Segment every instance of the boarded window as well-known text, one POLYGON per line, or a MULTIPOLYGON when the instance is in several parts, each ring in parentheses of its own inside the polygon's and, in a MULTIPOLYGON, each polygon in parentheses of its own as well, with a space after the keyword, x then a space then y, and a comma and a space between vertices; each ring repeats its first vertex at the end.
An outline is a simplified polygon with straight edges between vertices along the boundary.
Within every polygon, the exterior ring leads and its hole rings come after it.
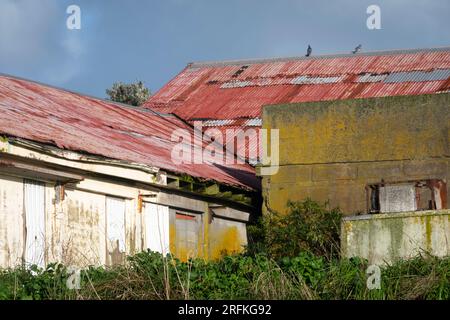
POLYGON ((124 254, 126 250, 125 241, 125 200, 120 198, 110 197, 106 197, 106 212, 107 234, 107 249, 109 256, 111 264, 121 263, 124 258, 124 254))
POLYGON ((438 210, 447 208, 447 202, 446 204, 447 194, 446 184, 443 180, 431 179, 420 181, 411 181, 399 183, 383 183, 369 186, 369 212, 374 213, 380 212, 384 213, 395 212, 403 212, 425 210, 438 210))
POLYGON ((158 252, 166 255, 169 251, 170 244, 169 241, 169 208, 166 206, 150 203, 145 203, 144 217, 145 223, 145 230, 146 248, 152 251, 158 252))
POLYGON ((46 237, 45 228, 45 184, 41 182, 24 179, 24 199, 25 221, 25 250, 24 257, 26 265, 36 265, 42 268, 45 267, 45 235, 46 237))
POLYGON ((185 260, 191 257, 196 257, 198 254, 198 246, 200 226, 198 215, 180 212, 176 212, 176 220, 175 224, 176 230, 176 238, 177 240, 176 245, 178 253, 180 259, 185 260))
POLYGON ((380 212, 395 212, 416 211, 417 209, 415 198, 415 186, 411 184, 399 185, 389 185, 380 187, 379 195, 380 207, 380 212))

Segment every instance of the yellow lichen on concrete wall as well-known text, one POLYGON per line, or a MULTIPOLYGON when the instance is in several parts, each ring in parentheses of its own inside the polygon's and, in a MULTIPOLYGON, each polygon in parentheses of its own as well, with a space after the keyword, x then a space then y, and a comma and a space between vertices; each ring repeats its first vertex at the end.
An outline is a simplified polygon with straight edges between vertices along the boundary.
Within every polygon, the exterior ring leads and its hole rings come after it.
POLYGON ((218 259, 227 254, 232 254, 242 252, 247 244, 247 240, 246 225, 241 222, 230 221, 214 218, 213 222, 210 226, 209 249, 209 257, 213 260, 218 259))
POLYGON ((239 235, 238 230, 236 226, 230 227, 223 231, 219 234, 217 236, 218 241, 211 247, 210 251, 211 259, 216 259, 220 258, 224 255, 226 255, 241 252, 243 249, 239 235))
POLYGON ((175 226, 172 222, 169 227, 169 235, 170 247, 170 251, 171 253, 175 253, 177 251, 176 240, 176 231, 175 226))
POLYGON ((190 258, 199 258, 207 260, 215 260, 220 258, 227 254, 232 254, 242 252, 247 244, 246 229, 245 223, 225 220, 219 218, 215 218, 209 223, 205 216, 200 223, 199 229, 204 231, 196 234, 190 241, 197 244, 194 251, 192 246, 187 247, 187 242, 179 239, 176 234, 177 230, 173 223, 170 227, 171 251, 176 257, 182 261, 186 261, 190 258))
MULTIPOLYGON (((450 94, 379 98, 269 106, 264 107, 263 116, 263 129, 280 129, 280 167, 277 174, 270 176, 263 176, 263 194, 265 202, 274 211, 285 212, 287 200, 301 200, 308 197, 321 202, 329 201, 331 206, 338 206, 347 214, 365 213, 367 209, 366 188, 367 184, 422 179, 440 179, 449 181, 450 155, 449 137, 450 127, 450 94)), ((450 204, 450 191, 447 200, 450 204)))

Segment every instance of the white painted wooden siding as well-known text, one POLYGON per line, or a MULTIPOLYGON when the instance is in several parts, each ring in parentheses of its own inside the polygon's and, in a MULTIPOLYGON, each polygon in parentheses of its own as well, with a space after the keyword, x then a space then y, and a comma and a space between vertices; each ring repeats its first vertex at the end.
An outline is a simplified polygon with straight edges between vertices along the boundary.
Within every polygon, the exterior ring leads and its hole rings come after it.
POLYGON ((146 248, 156 252, 162 253, 164 255, 170 252, 169 227, 169 208, 166 206, 150 203, 145 203, 144 220, 145 218, 145 228, 146 248))
POLYGON ((107 236, 109 251, 113 250, 117 247, 117 243, 120 252, 126 252, 125 239, 125 200, 120 198, 110 197, 106 197, 106 204, 107 236))
POLYGON ((42 268, 45 267, 45 184, 37 181, 24 179, 24 202, 26 231, 25 256, 25 264, 30 265, 35 264, 42 268))

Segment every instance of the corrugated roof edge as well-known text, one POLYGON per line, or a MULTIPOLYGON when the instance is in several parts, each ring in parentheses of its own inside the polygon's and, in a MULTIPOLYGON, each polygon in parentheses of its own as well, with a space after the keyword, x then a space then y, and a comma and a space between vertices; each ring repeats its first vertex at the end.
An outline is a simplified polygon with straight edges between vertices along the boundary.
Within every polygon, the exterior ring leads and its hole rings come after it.
POLYGON ((122 103, 90 95, 64 88, 52 85, 38 81, 27 78, 17 76, 5 73, 0 72, 0 77, 9 77, 9 78, 32 83, 54 89, 59 90, 80 96, 104 102, 110 104, 134 110, 140 111, 157 115, 163 117, 174 117, 174 114, 170 113, 163 113, 141 106, 135 106, 122 103))
MULTIPOLYGON (((67 89, 33 80, 0 72, 0 77, 6 77, 20 81, 24 81, 38 85, 66 92, 72 94, 91 99, 104 102, 113 105, 129 109, 156 115, 163 118, 167 118, 176 119, 181 122, 194 129, 194 126, 174 113, 163 113, 141 106, 134 106, 121 103, 101 98, 67 89)), ((207 180, 216 181, 217 183, 226 185, 242 189, 243 186, 239 186, 228 183, 221 182, 213 178, 201 178, 200 176, 199 180, 207 180)), ((110 159, 118 163, 132 165, 141 165, 143 164, 124 161, 119 159, 115 159, 104 157, 106 159, 110 159)), ((71 150, 85 155, 97 156, 102 157, 102 156, 94 154, 87 153, 77 150, 71 150)), ((176 174, 180 174, 180 172, 177 172, 163 168, 161 169, 171 173, 176 174)), ((248 186, 243 189, 253 190, 257 189, 253 186, 248 186)), ((39 142, 33 141, 37 144, 39 142)), ((28 140, 27 138, 22 140, 28 140)), ((247 165, 249 163, 246 161, 247 165)))
POLYGON ((425 48, 413 49, 401 49, 387 50, 364 52, 354 54, 350 53, 337 54, 325 55, 313 55, 308 57, 304 56, 285 57, 277 58, 248 59, 237 60, 217 61, 192 62, 187 64, 187 68, 216 67, 234 65, 243 65, 264 63, 279 62, 295 61, 300 60, 307 60, 326 59, 347 57, 368 56, 386 55, 397 54, 411 54, 425 52, 431 52, 450 51, 450 46, 446 46, 444 47, 425 48))

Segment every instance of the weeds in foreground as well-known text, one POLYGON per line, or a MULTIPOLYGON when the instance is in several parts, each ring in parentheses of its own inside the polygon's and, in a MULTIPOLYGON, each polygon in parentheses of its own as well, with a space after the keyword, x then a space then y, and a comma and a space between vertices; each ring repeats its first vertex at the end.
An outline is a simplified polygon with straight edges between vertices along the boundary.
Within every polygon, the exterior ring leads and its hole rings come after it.
POLYGON ((184 262, 152 252, 143 252, 131 257, 126 265, 107 268, 88 268, 81 273, 81 288, 77 290, 69 290, 66 283, 69 276, 65 267, 61 265, 53 265, 44 270, 15 269, 0 271, 0 299, 56 299, 60 300, 69 299, 161 299, 290 299, 437 299, 448 300, 450 296, 450 258, 440 259, 428 256, 400 262, 382 268, 381 279, 381 289, 369 290, 366 285, 366 276, 367 261, 359 259, 345 259, 328 262, 321 258, 304 252, 296 257, 283 259, 277 262, 264 255, 250 256, 240 255, 228 256, 219 261, 207 262, 200 260, 192 260, 184 262), (168 271, 164 275, 164 267, 168 271))
POLYGON ((184 263, 170 255, 164 256, 154 252, 144 252, 128 257, 126 265, 110 267, 91 267, 81 271, 81 287, 71 291, 66 284, 70 276, 66 267, 60 264, 51 264, 44 271, 35 267, 0 270, 0 299, 59 299, 112 299, 129 300, 156 299, 160 300, 175 299, 253 299, 258 300, 275 299, 450 299, 450 257, 442 259, 426 255, 384 266, 381 271, 381 288, 372 290, 367 289, 367 261, 357 258, 339 259, 339 223, 342 215, 338 209, 329 209, 310 200, 289 204, 290 212, 283 216, 271 212, 255 226, 249 229, 251 243, 244 254, 225 256, 220 260, 207 262, 201 259, 192 259, 184 263))

